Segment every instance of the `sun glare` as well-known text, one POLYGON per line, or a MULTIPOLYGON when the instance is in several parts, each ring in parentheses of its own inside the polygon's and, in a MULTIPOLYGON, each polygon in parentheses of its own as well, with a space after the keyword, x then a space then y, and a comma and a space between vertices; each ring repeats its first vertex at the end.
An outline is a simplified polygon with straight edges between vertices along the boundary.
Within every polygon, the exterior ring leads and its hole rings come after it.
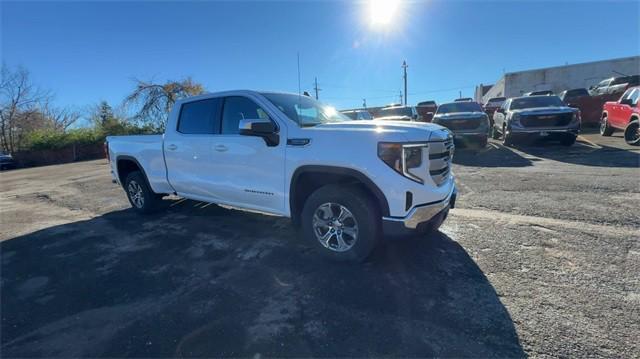
POLYGON ((392 23, 395 19, 399 9, 401 0, 370 0, 369 3, 370 20, 370 24, 374 27, 385 27, 392 23))

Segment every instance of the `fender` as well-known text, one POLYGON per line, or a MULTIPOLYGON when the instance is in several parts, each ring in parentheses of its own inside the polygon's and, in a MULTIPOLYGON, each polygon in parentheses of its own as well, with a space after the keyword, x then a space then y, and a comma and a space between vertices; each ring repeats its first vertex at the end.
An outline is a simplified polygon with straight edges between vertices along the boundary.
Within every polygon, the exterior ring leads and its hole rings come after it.
MULTIPOLYGON (((142 173, 148 188, 152 189, 152 188, 148 180, 148 178, 143 166, 140 164, 136 158, 128 155, 120 155, 116 157, 116 162, 115 160, 116 166, 116 171, 118 171, 118 166, 118 162, 121 160, 129 160, 135 163, 142 173)), ((120 179, 121 185, 124 189, 124 182, 123 184, 124 179, 120 177, 120 173, 118 172, 117 173, 117 178, 120 179)))
POLYGON ((295 194, 294 192, 300 175, 307 173, 317 173, 342 175, 352 177, 356 179, 364 185, 374 196, 379 205, 383 217, 384 216, 389 216, 389 207, 388 202, 384 194, 374 182, 361 172, 350 168, 332 166, 314 165, 304 165, 297 168, 292 176, 290 187, 289 200, 290 210, 293 211, 295 194))

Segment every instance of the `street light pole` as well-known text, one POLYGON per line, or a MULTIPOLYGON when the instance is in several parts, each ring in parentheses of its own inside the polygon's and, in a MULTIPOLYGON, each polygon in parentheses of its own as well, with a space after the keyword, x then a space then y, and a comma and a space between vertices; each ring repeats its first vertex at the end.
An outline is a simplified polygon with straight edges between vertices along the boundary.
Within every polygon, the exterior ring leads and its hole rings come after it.
POLYGON ((408 65, 406 64, 406 60, 404 60, 402 65, 403 71, 404 89, 404 105, 407 106, 407 100, 408 96, 407 89, 407 69, 408 65))

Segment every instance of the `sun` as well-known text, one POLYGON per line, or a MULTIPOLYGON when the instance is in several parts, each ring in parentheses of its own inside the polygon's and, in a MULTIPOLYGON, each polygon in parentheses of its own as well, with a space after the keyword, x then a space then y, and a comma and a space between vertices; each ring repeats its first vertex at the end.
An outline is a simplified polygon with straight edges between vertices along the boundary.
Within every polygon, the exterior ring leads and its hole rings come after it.
POLYGON ((400 0, 369 0, 369 7, 370 25, 375 28, 380 27, 386 27, 392 23, 395 20, 400 8, 401 2, 400 0))

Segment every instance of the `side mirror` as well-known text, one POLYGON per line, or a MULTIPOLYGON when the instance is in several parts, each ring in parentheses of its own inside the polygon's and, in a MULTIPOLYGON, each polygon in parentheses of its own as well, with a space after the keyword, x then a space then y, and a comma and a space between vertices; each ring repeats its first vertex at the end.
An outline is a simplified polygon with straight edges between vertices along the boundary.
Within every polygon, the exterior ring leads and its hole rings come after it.
POLYGON ((279 145, 279 137, 275 123, 270 120, 258 119, 242 119, 239 123, 239 134, 247 136, 251 136, 262 137, 265 141, 267 145, 271 147, 279 145))

